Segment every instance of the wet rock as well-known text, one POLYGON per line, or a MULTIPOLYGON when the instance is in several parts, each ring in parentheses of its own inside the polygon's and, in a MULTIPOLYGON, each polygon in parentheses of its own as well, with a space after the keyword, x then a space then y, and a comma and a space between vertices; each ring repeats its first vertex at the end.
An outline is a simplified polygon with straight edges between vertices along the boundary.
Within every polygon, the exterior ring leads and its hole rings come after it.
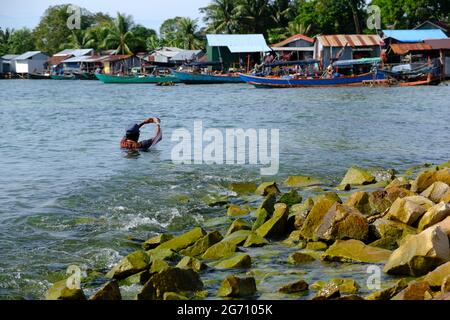
POLYGON ((421 193, 421 196, 423 196, 427 198, 436 203, 440 202, 443 197, 450 189, 449 185, 445 183, 438 181, 434 183, 431 186, 421 193))
POLYGON ((418 230, 421 231, 430 227, 442 221, 446 218, 450 216, 450 204, 445 204, 447 203, 442 202, 430 208, 423 216, 420 220, 419 223, 418 230))
POLYGON ((311 288, 317 291, 319 291, 326 287, 331 285, 331 286, 335 285, 338 287, 340 294, 354 294, 358 292, 360 288, 359 284, 354 280, 353 279, 335 278, 333 279, 332 279, 328 282, 322 281, 318 281, 311 285, 311 288))
POLYGON ((275 204, 275 210, 272 217, 256 230, 256 234, 264 238, 281 238, 285 234, 287 226, 287 220, 289 212, 287 205, 283 203, 275 204))
POLYGON ((450 260, 449 238, 439 227, 433 227, 424 231, 417 235, 409 236, 399 248, 393 252, 383 270, 388 274, 401 275, 422 276, 444 263, 450 260))
POLYGON ((408 235, 417 233, 415 229, 403 223, 391 220, 385 219, 378 219, 371 225, 370 229, 372 237, 379 239, 370 244, 371 246, 378 247, 390 250, 394 250, 398 248, 398 242, 404 238, 408 235))
POLYGON ((353 185, 366 185, 371 184, 376 182, 375 177, 365 170, 357 167, 351 167, 347 172, 340 185, 344 185, 348 184, 353 185))
POLYGON ((160 250, 163 249, 170 249, 175 251, 179 251, 188 247, 192 245, 198 240, 206 235, 206 232, 201 228, 194 228, 194 229, 190 231, 172 239, 163 243, 156 248, 160 250))
POLYGON ((307 250, 316 251, 323 251, 327 250, 328 246, 326 243, 318 241, 314 242, 311 242, 307 243, 306 248, 307 250))
POLYGON ((227 215, 230 217, 238 217, 248 215, 250 212, 249 208, 243 208, 237 205, 230 205, 227 210, 227 215))
POLYGON ((411 184, 409 180, 404 177, 397 177, 386 186, 386 189, 393 188, 404 188, 409 190, 411 188, 411 184))
POLYGON ((321 184, 321 181, 315 178, 307 176, 289 176, 284 182, 284 186, 289 187, 297 187, 295 188, 301 187, 305 187, 317 185, 321 184))
POLYGON ((130 254, 121 260, 111 271, 107 273, 106 277, 113 278, 119 280, 124 279, 134 274, 138 273, 147 269, 150 265, 150 257, 146 252, 142 251, 137 251, 130 254))
POLYGON ((189 300, 186 296, 173 292, 165 292, 163 295, 163 300, 170 301, 185 300, 189 300))
POLYGON ((274 208, 276 201, 276 196, 272 194, 268 196, 267 196, 262 203, 258 208, 255 215, 256 219, 252 227, 252 230, 255 231, 267 221, 273 213, 275 209, 274 208))
POLYGON ((173 235, 169 234, 160 234, 160 235, 153 237, 144 242, 142 246, 145 251, 152 250, 150 249, 154 249, 157 247, 161 244, 170 240, 173 239, 173 235))
POLYGON ((229 228, 226 234, 226 236, 228 236, 237 231, 242 230, 251 230, 251 225, 247 222, 246 221, 241 219, 238 219, 234 221, 229 228))
POLYGON ((198 240, 191 246, 185 249, 180 251, 180 254, 187 256, 194 257, 199 256, 206 252, 206 250, 212 246, 213 245, 223 240, 223 238, 219 231, 212 231, 214 232, 210 232, 206 235, 198 240))
POLYGON ((229 200, 228 196, 224 195, 210 194, 206 194, 208 195, 203 196, 202 201, 207 205, 210 207, 220 207, 224 206, 228 204, 229 200))
POLYGON ((253 247, 261 247, 270 243, 264 238, 260 236, 255 233, 253 233, 249 235, 243 246, 246 248, 253 247))
MULTIPOLYGON (((165 261, 160 259, 154 259, 152 262, 149 272, 150 275, 155 273, 159 273, 166 270, 170 268, 169 264, 165 261)), ((148 279, 147 280, 148 282, 148 279)))
POLYGON ((403 290, 392 299, 393 300, 411 300, 415 301, 424 300, 431 300, 433 297, 433 293, 428 283, 426 282, 415 282, 410 284, 403 290))
POLYGON ((391 254, 391 251, 366 245, 362 242, 357 240, 337 240, 333 245, 328 248, 326 252, 322 256, 322 260, 326 261, 349 262, 372 263, 377 264, 386 262, 389 258, 391 254))
POLYGON ((450 275, 448 275, 444 280, 442 283, 441 288, 441 292, 443 293, 450 292, 450 275))
POLYGON ((220 241, 222 242, 217 243, 209 248, 208 249, 202 256, 202 259, 210 260, 214 260, 232 256, 236 251, 238 247, 234 244, 229 242, 224 242, 220 241))
POLYGON ((320 289, 316 296, 312 299, 315 300, 327 300, 334 299, 340 297, 340 293, 338 285, 335 284, 330 282, 331 283, 326 284, 322 289, 320 289))
POLYGON ((377 168, 375 169, 369 169, 368 172, 376 178, 374 179, 378 182, 391 182, 394 178, 395 180, 396 170, 392 169, 387 169, 377 168))
POLYGON ((310 255, 305 253, 300 252, 296 252, 289 255, 288 259, 288 263, 296 265, 303 264, 315 261, 316 259, 310 255))
POLYGON ((286 240, 283 241, 283 244, 285 244, 289 246, 295 246, 299 244, 304 242, 303 238, 301 234, 300 230, 296 230, 292 232, 291 232, 289 236, 286 240))
POLYGON ((119 284, 129 286, 135 284, 139 284, 144 285, 149 279, 151 275, 148 269, 139 273, 133 275, 125 279, 120 281, 119 284))
POLYGON ((251 259, 249 255, 248 254, 240 253, 236 253, 235 255, 231 257, 221 261, 213 266, 217 269, 226 269, 245 268, 250 268, 251 266, 251 259))
POLYGON ((415 196, 417 195, 413 192, 407 189, 399 187, 390 187, 392 188, 387 188, 385 189, 386 193, 386 198, 390 201, 388 202, 392 203, 399 198, 403 198, 411 196, 415 196))
POLYGON ((199 272, 207 268, 207 266, 199 260, 191 257, 184 257, 177 265, 176 267, 182 269, 191 269, 195 271, 195 272, 199 272))
POLYGON ((243 183, 231 183, 229 187, 231 191, 235 192, 242 195, 245 194, 250 194, 255 192, 257 188, 257 185, 254 183, 249 182, 245 182, 243 183))
POLYGON ((446 183, 448 185, 450 185, 450 168, 444 168, 438 171, 432 170, 425 171, 418 175, 416 179, 412 185, 411 190, 418 193, 421 193, 430 187, 434 183, 438 181, 446 183))
POLYGON ((237 246, 240 246, 244 244, 250 235, 251 235, 254 233, 250 230, 239 230, 235 232, 226 237, 221 241, 224 242, 228 242, 237 246))
POLYGON ((122 298, 119 286, 117 282, 118 281, 111 281, 107 283, 89 299, 92 300, 105 300, 109 301, 116 300, 121 300, 122 298))
POLYGON ((424 278, 423 280, 427 282, 430 286, 436 288, 441 287, 446 277, 450 276, 450 262, 446 262, 448 263, 443 264, 427 274, 424 278))
POLYGON ((255 295, 257 290, 256 287, 256 280, 252 277, 241 278, 234 276, 227 276, 222 283, 218 291, 218 296, 223 297, 228 297, 241 298, 250 297, 255 295))
POLYGON ((409 197, 401 198, 397 199, 392 205, 387 215, 388 219, 399 221, 404 223, 408 225, 412 225, 422 217, 428 209, 434 205, 431 201, 423 197, 419 196, 409 197))
POLYGON ((313 199, 309 198, 307 199, 306 199, 304 203, 300 204, 293 205, 290 209, 290 214, 288 218, 288 221, 292 215, 294 218, 294 228, 298 230, 301 229, 307 217, 314 205, 314 203, 313 199))
POLYGON ((314 201, 314 205, 311 210, 306 219, 301 229, 301 233, 304 238, 310 240, 310 239, 314 240, 316 230, 322 222, 324 217, 333 205, 337 202, 341 203, 340 199, 334 194, 326 194, 325 196, 321 197, 314 201))
POLYGON ((170 249, 161 249, 158 248, 147 251, 147 253, 151 258, 153 260, 159 260, 174 261, 178 260, 179 256, 176 252, 170 249))
POLYGON ((67 285, 67 279, 54 283, 53 285, 47 292, 46 296, 46 300, 86 300, 86 298, 81 288, 69 288, 67 285))
POLYGON ((165 292, 173 292, 177 293, 184 292, 192 292, 204 289, 203 288, 203 284, 198 274, 190 269, 170 268, 159 273, 153 275, 150 279, 144 286, 142 290, 137 296, 138 300, 146 300, 163 299, 165 292))
POLYGON ((280 198, 279 203, 283 203, 290 207, 290 206, 301 203, 303 199, 302 198, 298 193, 296 190, 291 190, 288 192, 283 194, 280 198))
POLYGON ((308 290, 308 285, 304 280, 300 280, 286 285, 280 288, 278 292, 290 294, 295 293, 302 292, 308 290))
POLYGON ((372 211, 371 208, 369 201, 369 195, 368 193, 363 191, 359 191, 352 194, 348 199, 345 204, 348 206, 350 206, 360 210, 358 211, 365 215, 370 215, 372 211))
POLYGON ((408 281, 405 279, 401 279, 394 285, 393 286, 386 289, 375 292, 365 297, 366 300, 384 300, 382 301, 390 300, 408 286, 408 281))
POLYGON ((276 183, 276 182, 271 181, 273 182, 265 182, 259 185, 255 192, 257 194, 262 196, 266 196, 271 194, 275 194, 274 195, 281 193, 280 192, 276 183))
POLYGON ((328 240, 343 240, 347 239, 366 240, 368 236, 369 226, 363 215, 355 208, 337 203, 335 203, 330 209, 324 217, 321 224, 317 227, 316 235, 318 239, 328 240))

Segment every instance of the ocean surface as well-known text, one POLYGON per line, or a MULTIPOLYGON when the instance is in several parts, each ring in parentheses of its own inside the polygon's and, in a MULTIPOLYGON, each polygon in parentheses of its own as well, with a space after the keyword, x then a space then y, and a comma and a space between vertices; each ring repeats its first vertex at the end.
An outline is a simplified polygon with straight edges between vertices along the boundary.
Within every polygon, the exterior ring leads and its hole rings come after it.
MULTIPOLYGON (((181 232, 198 225, 210 224, 225 215, 225 209, 208 207, 202 199, 209 194, 226 194, 229 182, 273 180, 281 182, 289 175, 310 175, 337 184, 351 165, 401 170, 425 163, 438 163, 450 160, 450 87, 446 85, 410 88, 366 88, 258 89, 243 84, 160 87, 152 85, 107 85, 94 81, 1 80, 0 88, 0 299, 42 299, 51 283, 62 278, 68 266, 74 264, 89 272, 96 270, 106 271, 128 253, 140 247, 135 239, 144 239, 160 232, 181 232), (204 128, 280 129, 280 171, 275 177, 261 177, 259 165, 173 164, 170 153, 176 144, 171 138, 174 129, 185 128, 193 133, 194 120, 202 120, 204 128), (162 119, 163 141, 149 152, 129 153, 120 150, 119 142, 127 125, 156 115, 162 119)), ((258 268, 276 272, 278 265, 271 260, 279 248, 274 247, 262 252, 258 268)), ((274 287, 285 280, 276 276, 260 284, 263 297, 270 298, 274 287)), ((310 269, 310 278, 324 279, 331 269, 316 266, 310 269)), ((151 137, 155 128, 150 125, 143 129, 142 138, 151 137)), ((349 264, 348 274, 364 271, 349 264)), ((212 278, 209 285, 213 288, 218 279, 212 278)), ((135 293, 130 287, 129 296, 135 293)))

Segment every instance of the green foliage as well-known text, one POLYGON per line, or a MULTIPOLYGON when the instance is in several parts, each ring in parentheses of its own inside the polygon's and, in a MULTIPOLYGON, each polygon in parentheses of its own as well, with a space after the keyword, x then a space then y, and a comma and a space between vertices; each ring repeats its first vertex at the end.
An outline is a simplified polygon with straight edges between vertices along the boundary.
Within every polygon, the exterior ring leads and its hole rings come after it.
POLYGON ((175 18, 164 21, 160 29, 160 35, 162 40, 159 45, 161 45, 177 47, 185 49, 192 49, 190 50, 199 49, 204 47, 204 42, 200 32, 197 20, 192 19, 184 17, 175 17, 175 18))

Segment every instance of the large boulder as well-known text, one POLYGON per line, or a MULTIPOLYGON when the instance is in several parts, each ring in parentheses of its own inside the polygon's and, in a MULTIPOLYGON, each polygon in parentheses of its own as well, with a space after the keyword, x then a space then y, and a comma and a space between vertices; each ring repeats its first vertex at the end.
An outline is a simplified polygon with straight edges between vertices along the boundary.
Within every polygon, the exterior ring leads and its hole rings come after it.
POLYGON ((392 205, 387 215, 389 219, 398 221, 404 223, 408 225, 412 225, 416 223, 425 213, 428 209, 434 205, 431 201, 424 197, 418 196, 411 196, 413 197, 398 198, 392 205))
MULTIPOLYGON (((149 271, 149 275, 156 274, 154 273, 159 273, 165 270, 170 268, 170 266, 166 261, 159 259, 152 259, 152 263, 149 271)), ((147 278, 147 280, 144 284, 149 280, 147 278)))
POLYGON ((316 235, 318 239, 328 240, 337 240, 354 239, 363 241, 367 239, 369 229, 369 225, 364 217, 356 208, 336 203, 331 208, 324 217, 322 222, 316 230, 316 235))
POLYGON ((383 219, 377 219, 370 227, 370 233, 372 238, 378 239, 369 244, 372 246, 378 247, 390 250, 394 250, 398 248, 398 242, 408 235, 417 233, 415 229, 403 223, 396 221, 386 219, 382 218, 383 219))
POLYGON ((82 288, 70 288, 67 284, 67 279, 54 283, 53 285, 47 292, 46 296, 46 300, 86 300, 86 297, 83 292, 82 288))
POLYGON ((180 251, 180 254, 187 256, 194 257, 199 256, 206 252, 206 250, 216 243, 220 242, 223 238, 219 231, 212 231, 214 232, 210 232, 206 235, 198 240, 191 246, 187 248, 180 251))
POLYGON ((283 203, 275 204, 275 210, 272 217, 256 230, 256 234, 264 238, 281 238, 285 234, 287 226, 287 220, 289 212, 287 205, 283 203))
POLYGON ((446 218, 450 216, 450 204, 447 204, 443 202, 434 206, 427 211, 420 220, 419 223, 418 229, 421 231, 430 227, 442 221, 446 218))
POLYGON ((182 292, 191 292, 201 290, 203 289, 203 284, 198 273, 190 269, 170 268, 159 273, 153 275, 144 286, 141 292, 137 296, 138 300, 148 300, 163 299, 165 292, 173 292, 177 293, 182 292))
POLYGON ((258 208, 255 213, 256 219, 252 227, 253 232, 254 231, 264 224, 270 217, 273 213, 275 209, 274 208, 276 201, 276 195, 272 194, 269 194, 264 200, 258 208))
POLYGON ((305 253, 299 252, 295 252, 288 256, 288 263, 296 265, 305 264, 305 263, 314 262, 316 259, 310 255, 305 253))
POLYGON ((169 234, 164 234, 164 233, 157 236, 151 238, 144 242, 142 246, 143 246, 143 249, 147 251, 153 249, 154 249, 159 246, 159 245, 172 239, 173 239, 173 235, 169 234))
POLYGON ((314 201, 314 205, 308 215, 301 229, 301 233, 304 238, 309 240, 314 239, 316 230, 320 225, 322 223, 323 219, 332 206, 337 202, 342 203, 339 198, 335 193, 331 193, 323 196, 314 201))
POLYGON ((392 298, 392 300, 410 300, 414 301, 425 300, 432 300, 433 298, 433 293, 428 283, 423 281, 421 282, 415 282, 411 283, 404 289, 402 291, 392 298))
POLYGON ((213 266, 217 269, 228 269, 243 268, 247 268, 251 267, 251 259, 249 255, 244 253, 236 253, 235 255, 231 257, 221 261, 213 266))
POLYGON ((237 246, 240 246, 244 244, 250 235, 251 235, 254 233, 250 230, 238 230, 229 235, 222 240, 222 242, 227 242, 233 244, 237 246))
POLYGON ((124 279, 132 275, 148 269, 150 265, 150 256, 146 252, 142 251, 137 251, 130 254, 124 258, 116 265, 115 265, 111 271, 107 273, 106 277, 113 278, 119 280, 124 279))
POLYGON ((315 178, 307 176, 289 176, 284 182, 284 186, 289 187, 296 187, 294 188, 312 186, 321 184, 321 181, 315 178))
POLYGON ((289 192, 282 194, 278 202, 281 203, 283 203, 289 206, 289 207, 293 205, 301 203, 303 199, 302 198, 298 193, 296 190, 290 190, 289 192))
POLYGON ((391 207, 392 203, 388 196, 388 192, 384 190, 379 190, 373 192, 369 194, 369 204, 371 208, 371 211, 370 215, 372 215, 381 214, 385 212, 391 207))
POLYGON ((257 194, 262 196, 266 196, 271 194, 275 194, 275 195, 280 193, 280 191, 276 183, 277 182, 271 181, 273 182, 265 182, 259 185, 255 192, 257 194))
POLYGON ((358 211, 365 215, 370 215, 372 211, 371 208, 369 201, 369 195, 367 192, 363 191, 359 191, 352 194, 348 199, 345 204, 348 206, 350 206, 360 210, 358 211))
POLYGON ((347 172, 340 185, 348 185, 346 184, 355 185, 365 185, 374 183, 376 181, 375 177, 365 170, 357 167, 351 167, 347 172))
POLYGON ((255 233, 253 233, 249 235, 244 244, 244 248, 257 247, 261 247, 270 243, 269 242, 264 238, 260 236, 255 233))
POLYGON ((447 218, 435 225, 437 226, 445 233, 450 237, 450 217, 447 217, 447 218))
POLYGON ((215 244, 206 250, 206 252, 202 255, 202 259, 211 260, 221 259, 222 258, 231 256, 235 253, 237 249, 236 245, 230 242, 224 242, 222 241, 215 244))
POLYGON ((206 232, 201 228, 194 228, 194 229, 177 237, 174 238, 159 245, 156 249, 170 249, 175 251, 179 251, 188 247, 192 245, 198 240, 206 235, 206 232))
POLYGON ((331 246, 330 246, 322 256, 322 260, 326 261, 349 262, 369 263, 378 264, 386 262, 389 258, 392 252, 391 251, 366 245, 362 242, 357 240, 338 240, 331 246))
POLYGON ((412 185, 411 190, 418 193, 421 193, 430 187, 434 183, 438 181, 446 183, 448 185, 450 185, 450 168, 443 168, 440 170, 429 170, 425 171, 418 175, 412 185))
POLYGON ((409 236, 399 248, 393 252, 385 266, 384 271, 389 274, 400 275, 409 275, 417 277, 425 274, 442 264, 450 260, 449 238, 439 227, 432 227, 416 235, 409 236))
POLYGON ((227 211, 227 215, 230 217, 236 217, 245 216, 249 214, 250 213, 250 209, 247 207, 243 208, 237 205, 229 205, 227 211))
POLYGON ((390 287, 373 293, 365 297, 366 300, 381 300, 385 301, 390 300, 408 286, 408 281, 405 279, 400 279, 400 280, 390 287))
POLYGON ((229 276, 224 279, 218 291, 218 296, 223 297, 243 298, 248 297, 254 296, 257 290, 256 287, 256 282, 253 277, 241 278, 234 276, 229 276))
POLYGON ((286 293, 289 294, 301 292, 308 290, 309 286, 304 280, 300 280, 292 283, 290 283, 280 288, 278 291, 282 293, 286 293))
POLYGON ((90 298, 90 300, 111 301, 116 300, 120 300, 122 299, 120 289, 118 284, 117 281, 111 281, 107 283, 90 298))
POLYGON ((407 178, 403 177, 397 177, 389 183, 386 187, 386 189, 394 188, 404 188, 409 190, 411 188, 411 184, 410 182, 407 178))
MULTIPOLYGON (((298 230, 301 229, 307 217, 314 205, 314 202, 312 198, 307 198, 303 203, 294 205, 290 208, 290 213, 288 219, 288 223, 292 218, 294 221, 294 228, 298 230)), ((292 223, 289 224, 292 225, 292 223)))
POLYGON ((257 186, 255 183, 247 182, 240 182, 236 183, 231 183, 229 187, 231 191, 235 192, 238 194, 250 194, 255 192, 257 188, 257 186))
POLYGON ((385 188, 386 196, 387 199, 392 203, 399 198, 403 198, 411 196, 413 196, 418 195, 408 189, 400 187, 392 187, 388 188, 385 188))
POLYGON ((423 280, 427 282, 431 287, 440 288, 444 281, 449 275, 450 277, 450 262, 448 262, 440 266, 426 275, 423 280))
POLYGON ((207 268, 207 266, 199 260, 192 257, 184 257, 176 266, 177 268, 184 269, 191 269, 195 271, 195 272, 199 272, 207 268))
POLYGON ((449 185, 443 182, 439 181, 435 182, 431 186, 421 193, 421 195, 428 198, 432 201, 436 203, 440 202, 441 200, 446 194, 450 189, 449 185))
POLYGON ((251 226, 248 222, 242 219, 238 219, 234 221, 233 222, 230 226, 226 234, 226 236, 228 236, 237 231, 242 230, 251 230, 252 227, 251 226))

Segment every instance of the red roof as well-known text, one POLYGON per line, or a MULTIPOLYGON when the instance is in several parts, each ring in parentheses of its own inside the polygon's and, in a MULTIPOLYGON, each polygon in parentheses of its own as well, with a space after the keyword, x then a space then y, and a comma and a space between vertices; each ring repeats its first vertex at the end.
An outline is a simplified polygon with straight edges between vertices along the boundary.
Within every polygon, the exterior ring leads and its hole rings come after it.
POLYGON ((448 39, 441 39, 425 40, 424 42, 429 45, 434 49, 438 50, 442 49, 446 50, 450 50, 450 38, 446 38, 448 39))
POLYGON ((314 39, 311 38, 307 36, 301 34, 297 34, 297 35, 292 36, 283 41, 280 42, 272 45, 272 47, 283 47, 289 44, 290 43, 300 40, 303 40, 312 43, 314 43, 314 39))
POLYGON ((391 44, 391 48, 394 53, 398 55, 403 55, 408 53, 411 51, 423 51, 432 50, 432 48, 430 45, 423 43, 399 43, 397 44, 391 44))
POLYGON ((71 55, 64 55, 60 56, 53 56, 48 59, 47 62, 50 65, 58 65, 63 61, 73 56, 71 55))
POLYGON ((383 40, 377 35, 363 35, 359 34, 357 35, 322 35, 317 37, 318 41, 320 41, 324 47, 344 47, 346 44, 351 47, 361 47, 376 46, 380 46, 383 40))

